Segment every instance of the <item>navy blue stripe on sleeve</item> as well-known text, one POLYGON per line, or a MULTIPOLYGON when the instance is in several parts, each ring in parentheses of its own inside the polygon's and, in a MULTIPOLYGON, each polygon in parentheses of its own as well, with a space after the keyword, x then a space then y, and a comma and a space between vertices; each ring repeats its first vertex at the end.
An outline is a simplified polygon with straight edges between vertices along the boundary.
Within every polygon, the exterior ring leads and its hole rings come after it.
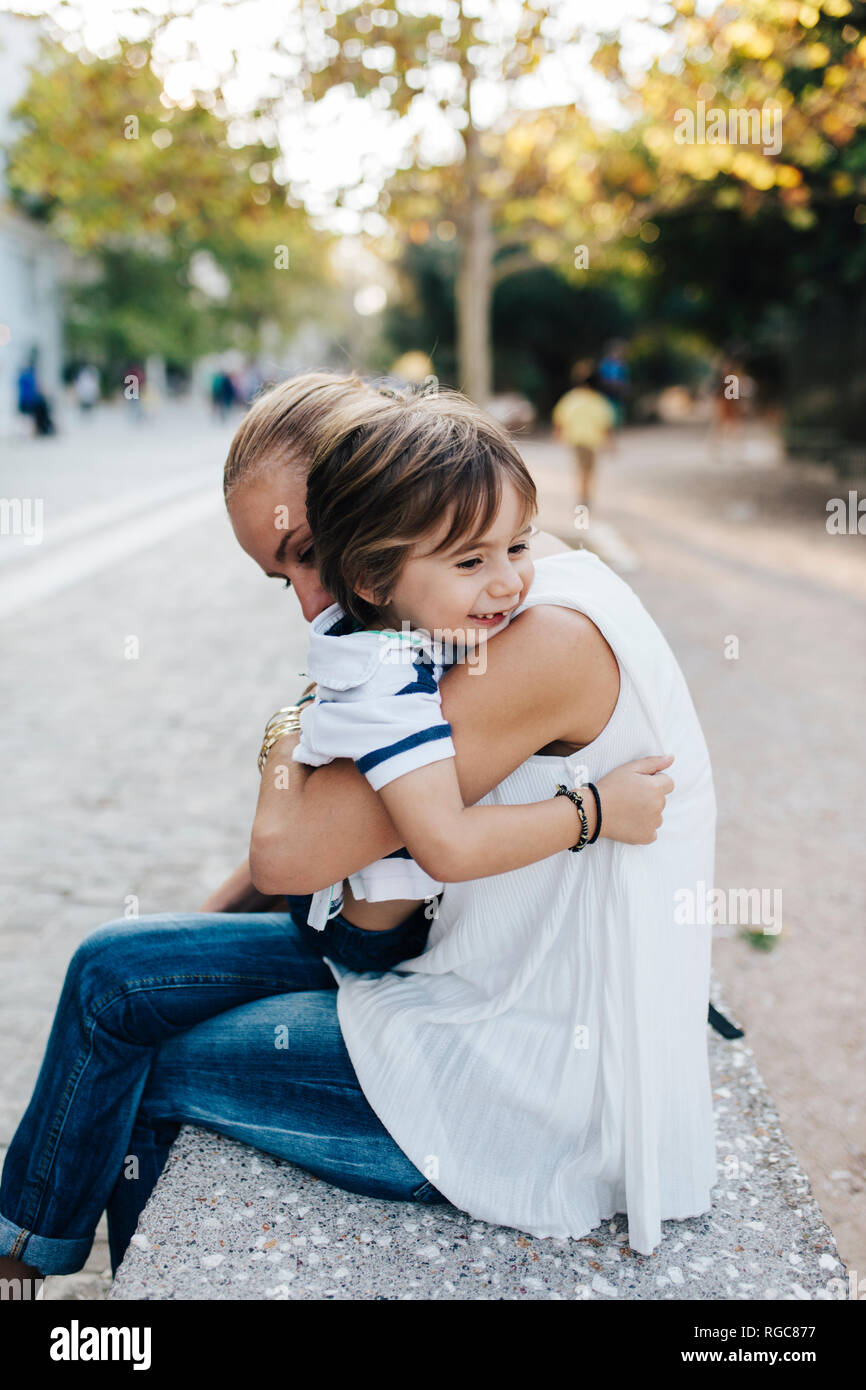
POLYGON ((452 733, 451 724, 445 723, 440 725, 422 729, 393 744, 374 751, 355 761, 356 768, 363 773, 387 760, 424 743, 450 737, 452 733))
POLYGON ((435 693, 438 687, 432 673, 432 663, 422 652, 412 664, 416 674, 414 681, 395 692, 399 695, 415 693, 435 693))

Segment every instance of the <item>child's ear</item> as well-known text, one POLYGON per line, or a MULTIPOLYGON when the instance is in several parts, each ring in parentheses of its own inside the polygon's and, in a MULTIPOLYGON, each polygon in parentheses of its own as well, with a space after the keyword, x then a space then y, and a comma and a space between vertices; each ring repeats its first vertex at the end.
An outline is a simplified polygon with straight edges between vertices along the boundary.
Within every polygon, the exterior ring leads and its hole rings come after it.
POLYGON ((358 577, 358 581, 353 587, 353 591, 358 598, 375 607, 381 607, 386 600, 379 599, 369 583, 368 575, 362 572, 358 577))

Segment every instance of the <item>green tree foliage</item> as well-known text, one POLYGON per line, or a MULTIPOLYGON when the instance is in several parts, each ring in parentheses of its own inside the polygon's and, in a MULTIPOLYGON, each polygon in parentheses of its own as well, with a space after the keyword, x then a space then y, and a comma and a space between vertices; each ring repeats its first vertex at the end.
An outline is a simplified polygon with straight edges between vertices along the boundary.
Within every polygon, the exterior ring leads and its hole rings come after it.
POLYGON ((457 269, 455 287, 459 384, 478 400, 490 393, 490 318, 501 204, 510 195, 496 157, 500 141, 478 123, 478 90, 485 85, 501 93, 506 112, 512 113, 516 84, 536 71, 544 55, 568 46, 578 37, 580 27, 570 0, 517 0, 505 7, 494 0, 420 0, 410 5, 398 0, 367 0, 340 5, 331 0, 305 0, 291 12, 280 51, 293 60, 294 86, 308 103, 320 102, 333 87, 350 86, 356 95, 398 119, 408 115, 417 102, 419 111, 437 109, 449 129, 458 152, 453 162, 429 170, 421 162, 418 139, 412 142, 406 177, 390 184, 379 207, 402 242, 415 238, 423 216, 416 208, 435 203, 438 217, 448 218, 456 228, 457 269))
POLYGON ((749 0, 697 14, 691 0, 679 0, 678 12, 667 26, 671 50, 629 89, 654 186, 636 208, 639 236, 653 229, 647 255, 651 305, 657 315, 675 312, 716 339, 738 338, 754 370, 785 387, 788 446, 845 462, 850 442, 861 440, 866 423, 866 390, 855 367, 866 347, 866 234, 866 6, 849 0, 749 0), (729 139, 684 140, 683 112, 697 110, 725 115, 729 139), (742 139, 743 112, 762 112, 771 141, 742 139), (739 139, 729 138, 737 120, 739 139))
MULTIPOLYGON (((543 418, 570 383, 570 371, 576 358, 598 356, 608 339, 630 334, 636 328, 638 303, 632 285, 616 275, 588 284, 569 282, 558 270, 529 261, 526 269, 514 269, 495 283, 492 313, 492 335, 495 391, 518 392, 530 398, 543 418)), ((454 312, 456 255, 453 243, 443 244, 435 235, 420 245, 410 244, 397 268, 400 296, 386 313, 384 328, 390 359, 418 348, 429 355, 440 382, 457 383, 456 328, 454 312)))
MULTIPOLYGON (((690 287, 691 313, 709 329, 736 332, 772 306, 811 299, 832 281, 856 285, 866 269, 866 28, 863 5, 844 0, 802 4, 789 0, 750 0, 697 15, 691 0, 679 0, 677 16, 668 23, 669 51, 642 76, 626 84, 613 44, 597 57, 633 108, 632 153, 645 163, 647 187, 623 223, 620 253, 630 245, 639 248, 662 296, 671 296, 677 285, 690 287), (763 113, 762 138, 754 141, 757 121, 744 125, 744 113, 763 113), (714 131, 706 118, 716 111, 725 118, 714 131), (689 139, 688 114, 696 118, 692 130, 705 138, 689 139)), ((603 158, 617 157, 615 140, 603 158)))
POLYGON ((14 203, 43 222, 81 258, 81 282, 70 289, 68 347, 74 355, 91 355, 107 363, 157 352, 182 365, 204 352, 231 344, 254 352, 262 323, 269 322, 285 334, 316 310, 315 289, 327 280, 323 261, 329 238, 312 233, 304 208, 290 204, 273 171, 278 149, 258 142, 238 144, 223 113, 197 103, 184 107, 168 102, 143 44, 123 44, 116 58, 81 59, 46 39, 29 87, 13 114, 22 131, 10 150, 6 177, 14 203))

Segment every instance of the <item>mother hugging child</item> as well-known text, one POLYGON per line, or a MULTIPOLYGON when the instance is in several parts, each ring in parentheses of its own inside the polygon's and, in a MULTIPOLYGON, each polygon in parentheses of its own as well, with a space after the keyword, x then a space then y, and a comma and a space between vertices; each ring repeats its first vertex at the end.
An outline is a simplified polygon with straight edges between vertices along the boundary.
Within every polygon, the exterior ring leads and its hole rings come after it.
POLYGON ((461 395, 383 395, 357 377, 307 372, 259 396, 238 429, 225 464, 225 497, 236 538, 263 571, 292 587, 311 629, 307 672, 316 684, 270 721, 260 755, 261 785, 247 860, 199 910, 114 921, 90 933, 72 956, 34 1094, 8 1149, 0 1185, 0 1277, 73 1272, 85 1263, 102 1210, 108 1210, 112 1267, 116 1269, 182 1123, 193 1123, 245 1141, 354 1193, 424 1203, 448 1201, 475 1217, 542 1236, 581 1237, 619 1211, 627 1214, 631 1248, 649 1254, 661 1241, 661 1222, 707 1212, 716 1175, 706 1037, 711 927, 676 921, 677 891, 713 880, 715 805, 708 753, 683 676, 662 634, 630 588, 589 551, 572 551, 534 529, 535 487, 509 435, 461 395), (292 1046, 274 1050, 274 1027, 288 1027, 292 1046), (132 1155, 139 1180, 124 1181, 132 1155))

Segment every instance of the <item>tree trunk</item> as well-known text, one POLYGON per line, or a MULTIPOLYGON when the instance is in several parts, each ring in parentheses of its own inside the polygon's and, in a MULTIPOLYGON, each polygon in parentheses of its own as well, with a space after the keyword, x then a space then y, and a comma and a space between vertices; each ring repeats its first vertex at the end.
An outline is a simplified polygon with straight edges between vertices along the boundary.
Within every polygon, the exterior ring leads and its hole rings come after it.
POLYGON ((483 404, 492 392, 491 318, 493 241, 490 203, 480 194, 478 177, 480 165, 476 131, 470 129, 466 134, 467 141, 466 174, 466 203, 460 222, 460 238, 456 293, 458 383, 462 391, 479 404, 483 404))

